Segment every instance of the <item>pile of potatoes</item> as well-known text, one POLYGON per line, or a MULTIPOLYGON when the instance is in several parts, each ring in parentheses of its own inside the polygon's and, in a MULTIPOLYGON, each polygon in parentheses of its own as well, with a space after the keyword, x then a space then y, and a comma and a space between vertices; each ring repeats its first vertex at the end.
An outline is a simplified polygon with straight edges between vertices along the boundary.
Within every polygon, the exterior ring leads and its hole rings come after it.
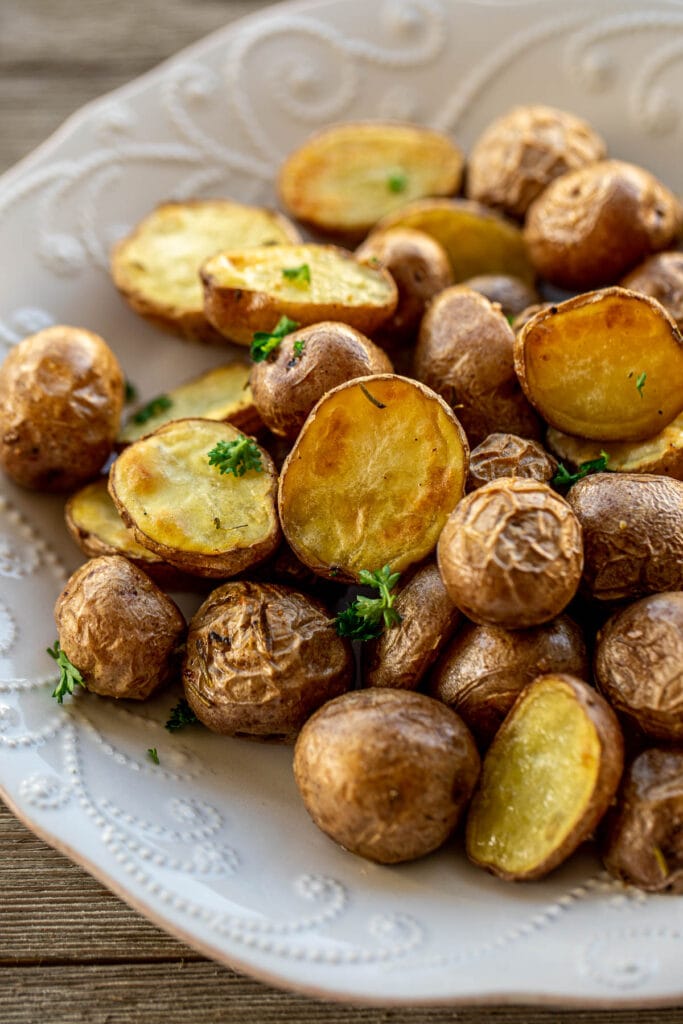
POLYGON ((597 833, 610 874, 649 891, 683 891, 683 254, 676 249, 683 227, 681 201, 647 170, 608 156, 605 141, 580 118, 548 107, 517 107, 487 127, 467 159, 451 139, 411 124, 336 125, 313 136, 289 156, 278 175, 279 213, 220 199, 162 204, 112 251, 112 281, 135 313, 192 342, 229 346, 227 363, 151 400, 122 423, 125 373, 105 341, 83 327, 52 327, 17 344, 0 369, 0 465, 22 487, 67 493, 66 526, 88 559, 59 595, 55 611, 60 647, 93 694, 141 700, 175 677, 198 721, 222 735, 294 742, 293 774, 310 817, 331 838, 359 856, 394 864, 435 851, 462 825, 470 860, 506 880, 541 878, 597 833), (331 609, 358 593, 364 609, 375 573, 385 620, 359 646, 359 661, 331 609), (203 588, 203 602, 187 626, 167 589, 203 588))

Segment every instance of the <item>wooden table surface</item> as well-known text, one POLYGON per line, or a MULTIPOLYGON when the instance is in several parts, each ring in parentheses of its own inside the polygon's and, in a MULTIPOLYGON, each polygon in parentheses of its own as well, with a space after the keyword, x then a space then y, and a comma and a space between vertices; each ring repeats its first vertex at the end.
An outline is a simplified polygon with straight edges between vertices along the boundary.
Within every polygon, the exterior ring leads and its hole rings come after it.
MULTIPOLYGON (((562 1012, 528 1008, 400 1009, 354 1008, 282 993, 214 964, 150 924, 84 872, 32 835, 0 804, 0 1024, 78 1024, 160 1024, 209 1024, 213 1022, 362 1022, 374 1024, 459 1021, 468 1024, 535 1024, 559 1017, 568 1022, 622 1022, 626 1024, 671 1024, 683 1021, 683 1009, 672 1008, 650 1011, 562 1012)), ((83 103, 125 82, 211 30, 267 4, 250 0, 0 0, 0 173, 27 153, 83 103)))

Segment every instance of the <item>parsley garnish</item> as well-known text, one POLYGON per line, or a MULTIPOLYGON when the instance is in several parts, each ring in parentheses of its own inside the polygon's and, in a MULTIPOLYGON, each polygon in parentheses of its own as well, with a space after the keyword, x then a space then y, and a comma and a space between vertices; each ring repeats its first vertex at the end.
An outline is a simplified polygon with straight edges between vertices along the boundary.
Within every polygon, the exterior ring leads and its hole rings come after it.
POLYGON ((129 404, 135 401, 138 396, 137 388, 135 386, 130 380, 126 379, 124 386, 124 395, 125 403, 129 404))
POLYGON ((636 388, 639 393, 641 398, 643 398, 643 391, 647 376, 646 372, 642 372, 636 379, 636 388))
POLYGON ((387 188, 393 193, 401 193, 407 188, 408 182, 408 178, 404 171, 397 170, 390 173, 387 179, 387 188))
POLYGON ((57 663, 60 670, 60 676, 58 684, 52 694, 59 704, 63 704, 63 699, 66 694, 73 694, 76 686, 86 687, 80 671, 75 667, 66 654, 61 648, 59 640, 56 640, 53 648, 46 648, 47 652, 57 663))
POLYGON ((160 764, 159 756, 156 748, 148 748, 147 753, 149 757, 156 765, 160 764))
POLYGON ((258 472, 263 472, 260 449, 254 441, 240 433, 238 439, 232 442, 224 441, 219 441, 213 449, 207 453, 210 466, 216 466, 221 474, 232 473, 235 477, 244 475, 251 470, 258 472))
POLYGON ((161 394, 150 401, 150 402, 135 413, 132 417, 132 422, 136 424, 144 424, 159 413, 166 411, 172 407, 172 400, 166 395, 161 394))
POLYGON ((371 572, 362 569, 358 575, 361 583, 379 590, 380 598, 371 598, 359 596, 344 610, 337 614, 335 621, 336 630, 339 636, 365 641, 378 637, 384 629, 400 624, 402 618, 393 606, 396 595, 391 593, 399 579, 400 573, 391 573, 389 565, 385 565, 382 569, 371 572))
POLYGON ((563 464, 559 463, 557 471, 551 482, 556 486, 570 486, 579 480, 590 474, 606 471, 609 456, 605 451, 601 451, 600 456, 595 459, 586 461, 580 464, 575 473, 570 474, 563 464))
POLYGON ((273 332, 254 332, 253 339, 250 349, 250 354, 253 361, 258 362, 264 361, 270 353, 278 347, 285 336, 298 328, 300 324, 283 315, 278 322, 273 332))
POLYGON ((310 267, 306 262, 299 266, 290 268, 283 268, 282 273, 284 278, 298 285, 305 286, 310 284, 311 280, 310 267))
POLYGON ((182 698, 177 705, 172 708, 169 718, 165 724, 165 728, 169 731, 177 731, 186 726, 196 724, 199 720, 190 707, 186 699, 182 698))
POLYGON ((295 358, 301 358, 303 354, 306 341, 306 339, 299 339, 293 342, 293 350, 295 358))

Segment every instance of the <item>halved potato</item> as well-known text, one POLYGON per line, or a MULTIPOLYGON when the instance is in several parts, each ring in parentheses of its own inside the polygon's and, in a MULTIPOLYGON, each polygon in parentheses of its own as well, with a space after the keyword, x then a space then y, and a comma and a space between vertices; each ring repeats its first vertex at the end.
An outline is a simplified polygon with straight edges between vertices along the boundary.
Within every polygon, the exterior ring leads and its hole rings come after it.
POLYGON ((255 332, 272 332, 280 319, 284 315, 301 327, 327 320, 343 322, 369 335, 394 312, 398 299, 396 284, 386 270, 360 263, 349 251, 335 246, 309 244, 232 250, 219 253, 204 264, 201 273, 205 296, 205 311, 208 319, 224 336, 240 344, 250 345, 255 332), (294 275, 304 267, 306 272, 290 278, 288 271, 294 275))
POLYGON ((412 228, 425 232, 442 245, 450 258, 455 282, 461 282, 481 274, 505 274, 519 278, 528 283, 533 283, 536 274, 530 263, 522 233, 518 226, 494 211, 478 203, 462 199, 425 199, 410 203, 383 218, 376 226, 377 230, 399 227, 412 228))
POLYGON ((365 233, 384 215, 409 201, 428 195, 449 195, 457 192, 461 181, 464 158, 460 149, 446 136, 414 124, 350 123, 330 127, 316 134, 289 156, 280 170, 278 188, 284 206, 295 217, 327 232, 353 236, 365 233))
POLYGON ((277 547, 281 536, 275 506, 277 473, 267 451, 254 445, 260 456, 261 470, 250 468, 242 475, 223 474, 209 462, 209 453, 221 442, 235 442, 244 436, 231 425, 203 419, 187 419, 169 422, 154 433, 128 446, 112 466, 109 485, 111 495, 124 521, 132 530, 137 540, 172 564, 194 575, 223 578, 231 576, 268 557, 277 547))
POLYGON ((580 295, 536 314, 516 336, 514 351, 516 371, 527 397, 550 425, 570 434, 596 440, 635 441, 654 436, 683 411, 683 339, 673 319, 655 299, 616 287, 580 295))
POLYGON ((245 363, 236 361, 214 368, 171 390, 161 397, 164 401, 157 403, 159 408, 154 408, 154 401, 131 415, 118 437, 118 445, 127 444, 153 432, 166 423, 177 419, 198 418, 229 422, 248 433, 253 433, 263 426, 260 415, 256 409, 249 384, 250 367, 245 363))
POLYGON ((643 473, 672 476, 677 479, 683 479, 683 413, 681 413, 659 433, 646 440, 638 442, 599 442, 573 436, 551 427, 547 432, 547 445, 568 468, 575 471, 581 463, 597 459, 603 451, 608 455, 607 469, 612 472, 643 473))
POLYGON ((433 550, 446 519, 463 494, 469 448, 462 427, 447 404, 426 386, 406 378, 388 374, 357 378, 329 391, 313 409, 282 469, 279 494, 279 512, 285 536, 298 557, 320 575, 341 581, 357 581, 361 569, 373 571, 389 564, 395 572, 423 559, 433 550))
POLYGON ((195 341, 222 343, 224 337, 205 319, 199 269, 204 261, 218 251, 238 246, 267 245, 297 242, 301 238, 295 226, 279 213, 226 200, 197 200, 161 205, 139 223, 131 233, 114 247, 111 258, 111 270, 114 283, 124 298, 135 311, 161 328, 195 341))
POLYGON ((484 760, 478 789, 473 799, 467 823, 467 853, 473 862, 508 880, 541 878, 568 857, 590 835, 614 797, 623 771, 623 738, 614 712, 594 689, 571 675, 555 673, 540 676, 522 692, 494 739, 484 760))

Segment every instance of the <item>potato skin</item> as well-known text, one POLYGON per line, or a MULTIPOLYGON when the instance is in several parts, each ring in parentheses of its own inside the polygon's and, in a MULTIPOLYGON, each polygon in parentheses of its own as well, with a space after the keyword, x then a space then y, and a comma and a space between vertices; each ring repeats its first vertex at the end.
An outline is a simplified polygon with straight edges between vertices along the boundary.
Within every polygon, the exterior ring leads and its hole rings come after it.
POLYGON ((652 748, 639 754, 628 769, 623 780, 616 809, 607 816, 603 848, 603 862, 610 875, 626 883, 649 892, 683 893, 683 848, 680 841, 683 831, 683 750, 652 748))
POLYGON ((157 587, 143 571, 124 557, 112 555, 89 560, 73 574, 58 598, 55 607, 55 619, 61 648, 82 674, 88 690, 102 696, 142 700, 146 699, 176 672, 177 652, 185 630, 185 620, 175 603, 157 587))
POLYGON ((538 442, 507 433, 492 433, 471 451, 466 489, 470 491, 501 477, 516 477, 534 479, 548 484, 557 471, 558 463, 538 442))
POLYGON ((454 603, 474 622, 517 629, 540 625, 554 618, 566 607, 578 588, 583 562, 581 527, 568 504, 543 483, 519 478, 500 478, 473 491, 458 504, 443 529, 437 547, 437 559, 443 581, 454 603))
POLYGON ((54 326, 26 338, 12 349, 0 368, 0 465, 14 481, 24 487, 44 491, 68 491, 94 477, 111 453, 117 435, 124 396, 124 377, 116 357, 103 339, 90 331, 70 326, 54 326))
POLYGON ((672 591, 643 598, 612 616, 599 632, 595 658, 595 673, 600 690, 615 710, 631 719, 648 735, 665 741, 683 743, 683 591, 672 591))
POLYGON ((659 252, 649 257, 630 272, 621 282, 622 287, 647 295, 659 301, 675 320, 679 329, 683 332, 683 252, 677 251, 659 252))
POLYGON ((483 295, 492 303, 500 304, 501 311, 508 321, 517 316, 530 306, 539 303, 540 299, 536 289, 526 282, 517 277, 501 274, 483 274, 464 280, 462 284, 483 295))
POLYGON ((345 381, 362 376, 392 372, 393 367, 388 356, 367 337, 348 325, 340 322, 326 321, 290 333, 267 359, 253 365, 250 381, 255 404, 265 425, 276 435, 295 441, 311 409, 325 393, 345 381), (294 345, 303 345, 302 355, 297 355, 294 345))
POLYGON ((346 691, 352 682, 353 664, 350 643, 337 636, 323 603, 288 586, 234 580, 214 590, 190 621, 182 676, 187 700, 198 718, 213 732, 258 739, 293 741, 307 717, 324 702, 346 691))
POLYGON ((404 690, 374 689, 350 692, 325 705, 305 724, 295 746, 294 775, 308 813, 319 828, 351 852, 383 864, 397 863, 425 855, 442 844, 455 827, 476 783, 480 764, 474 740, 458 715, 424 695, 404 690))
POLYGON ((585 477, 570 489, 566 499, 583 527, 585 559, 582 581, 582 589, 598 601, 616 601, 664 591, 683 589, 683 482, 662 476, 620 473, 602 473, 585 477))

